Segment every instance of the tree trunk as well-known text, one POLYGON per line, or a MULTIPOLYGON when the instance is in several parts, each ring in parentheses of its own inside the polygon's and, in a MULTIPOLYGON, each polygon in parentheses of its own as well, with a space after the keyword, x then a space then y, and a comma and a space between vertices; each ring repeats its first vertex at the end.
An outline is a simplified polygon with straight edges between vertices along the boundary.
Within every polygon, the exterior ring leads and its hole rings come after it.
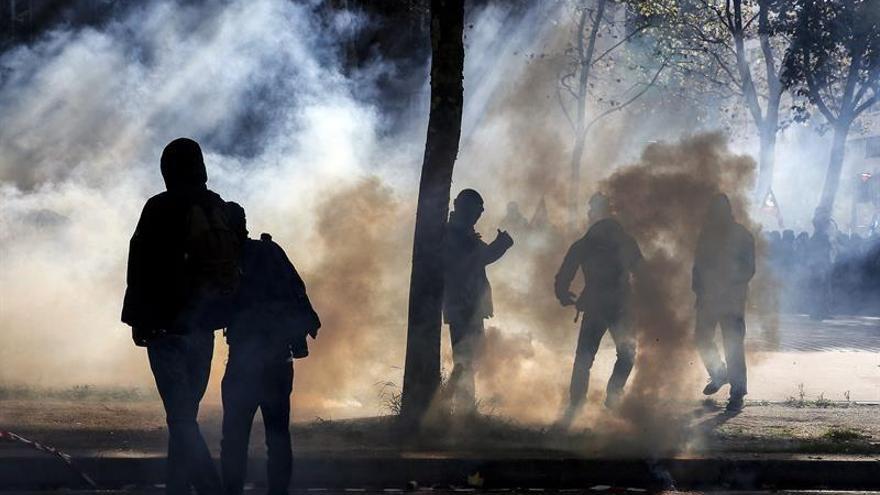
POLYGON ((432 51, 431 74, 431 104, 416 216, 409 301, 406 356, 401 407, 401 417, 407 424, 416 425, 426 412, 440 381, 440 340, 442 319, 443 277, 442 249, 447 217, 453 168, 458 151, 462 120, 464 47, 463 40, 464 0, 431 0, 431 31, 432 51))
POLYGON ((575 141, 570 165, 571 169, 569 199, 569 232, 576 232, 578 223, 580 202, 580 168, 586 137, 586 106, 588 94, 588 84, 597 38, 608 0, 598 0, 587 46, 583 44, 588 10, 583 7, 578 25, 578 48, 579 78, 577 100, 577 109, 575 127, 575 141))
POLYGON ((578 228, 579 210, 581 206, 580 195, 580 170, 582 157, 586 139, 586 135, 581 128, 576 136, 570 165, 569 218, 569 223, 568 227, 569 233, 575 233, 578 228))
POLYGON ((773 183, 773 176, 775 164, 775 150, 777 138, 778 128, 780 97, 771 98, 767 104, 766 114, 765 118, 761 121, 759 128, 760 137, 759 166, 756 191, 757 201, 763 201, 772 187, 773 183))
POLYGON ((839 186, 843 163, 845 155, 845 147, 846 141, 851 124, 851 119, 841 116, 834 127, 834 133, 829 162, 821 197, 818 207, 815 214, 815 218, 819 219, 822 215, 826 215, 825 219, 830 219, 833 212, 833 208, 836 196, 839 186))

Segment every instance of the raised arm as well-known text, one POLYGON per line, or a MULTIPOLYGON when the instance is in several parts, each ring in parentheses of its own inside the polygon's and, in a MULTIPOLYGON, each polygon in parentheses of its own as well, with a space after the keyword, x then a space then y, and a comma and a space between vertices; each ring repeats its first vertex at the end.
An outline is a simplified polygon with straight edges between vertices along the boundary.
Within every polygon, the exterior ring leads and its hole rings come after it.
POLYGON ((481 260, 484 265, 489 265, 500 259, 513 244, 513 241, 509 234, 505 231, 498 230, 498 233, 495 240, 491 243, 487 245, 484 245, 480 251, 481 260))

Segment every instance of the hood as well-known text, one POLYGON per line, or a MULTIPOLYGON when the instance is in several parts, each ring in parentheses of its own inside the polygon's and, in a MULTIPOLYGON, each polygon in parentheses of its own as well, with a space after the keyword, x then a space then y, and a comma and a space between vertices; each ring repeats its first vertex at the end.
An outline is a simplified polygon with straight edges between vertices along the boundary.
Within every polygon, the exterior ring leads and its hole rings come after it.
POLYGON ((728 225, 734 222, 731 205, 728 196, 722 193, 718 193, 712 198, 709 205, 709 209, 706 218, 706 224, 709 226, 717 226, 728 225))
POLYGON ((201 189, 206 185, 207 179, 206 170, 201 149, 196 141, 186 138, 178 138, 168 144, 163 151, 160 164, 162 175, 168 192, 183 192, 201 189))

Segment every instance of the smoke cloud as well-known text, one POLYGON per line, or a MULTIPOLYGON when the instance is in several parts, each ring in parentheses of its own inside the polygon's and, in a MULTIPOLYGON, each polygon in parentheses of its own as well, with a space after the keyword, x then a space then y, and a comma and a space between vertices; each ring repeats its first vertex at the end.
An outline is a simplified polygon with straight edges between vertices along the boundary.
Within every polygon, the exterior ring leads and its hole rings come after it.
MULTIPOLYGON (((427 121, 427 67, 416 88, 414 109, 402 115, 388 113, 372 99, 380 79, 397 69, 379 58, 355 73, 343 73, 338 46, 368 20, 350 11, 327 19, 310 3, 258 0, 186 4, 168 0, 132 7, 100 28, 64 28, 0 55, 0 204, 0 383, 64 386, 79 384, 153 386, 144 351, 132 346, 126 327, 119 322, 128 242, 145 199, 163 189, 157 160, 164 144, 179 136, 191 136, 203 145, 211 189, 245 206, 251 233, 268 232, 283 246, 303 277, 324 325, 309 358, 296 362, 295 418, 360 416, 384 413, 378 383, 401 384, 415 195, 427 121)), ((577 333, 572 313, 560 307, 553 296, 552 279, 570 242, 583 233, 563 231, 571 134, 555 96, 563 52, 570 39, 571 20, 559 2, 540 2, 514 13, 501 2, 470 12, 467 35, 463 137, 452 193, 473 186, 486 198, 486 214, 477 227, 488 239, 502 222, 509 201, 517 201, 531 225, 513 233, 516 246, 488 272, 494 288, 496 317, 487 323, 487 351, 476 380, 483 408, 526 422, 545 424, 557 418, 566 397, 577 333)), ((591 132, 584 160, 584 198, 597 189, 609 192, 625 226, 638 239, 647 258, 647 274, 638 291, 646 305, 638 320, 641 351, 618 431, 646 431, 666 447, 678 440, 664 436, 663 422, 680 414, 674 400, 692 399, 698 368, 689 341, 692 306, 688 275, 701 211, 712 190, 730 193, 742 222, 753 162, 730 151, 721 135, 701 135, 670 144, 648 142, 701 132, 688 118, 697 110, 676 108, 658 97, 651 108, 619 113, 591 132)), ((602 349, 594 366, 596 380, 605 380, 614 351, 602 349)), ((218 340, 212 383, 214 401, 226 345, 218 340)), ((448 336, 444 328, 444 364, 451 370, 448 336)), ((592 383, 589 409, 599 400, 592 383)))
POLYGON ((635 436, 647 446, 661 451, 682 444, 687 422, 687 408, 692 406, 703 372, 693 344, 693 300, 690 271, 698 237, 711 196, 719 191, 729 194, 738 222, 749 225, 744 192, 751 190, 755 163, 750 157, 730 154, 720 133, 686 138, 676 144, 655 144, 646 148, 639 162, 617 172, 602 183, 625 229, 638 240, 645 259, 637 274, 633 300, 634 315, 638 336, 638 351, 634 375, 622 407, 622 416, 629 421, 635 436))

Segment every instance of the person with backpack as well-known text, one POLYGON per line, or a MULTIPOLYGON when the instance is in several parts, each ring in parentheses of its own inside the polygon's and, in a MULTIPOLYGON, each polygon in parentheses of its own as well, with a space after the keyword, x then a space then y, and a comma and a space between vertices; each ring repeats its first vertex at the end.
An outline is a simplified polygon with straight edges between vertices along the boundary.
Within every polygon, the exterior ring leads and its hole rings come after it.
POLYGON ((603 336, 609 330, 617 350, 617 358, 610 378, 607 384, 605 406, 611 410, 619 403, 626 382, 634 365, 636 353, 636 340, 631 323, 631 298, 630 279, 643 257, 636 240, 628 234, 612 215, 609 200, 598 192, 590 201, 589 219, 592 224, 584 236, 571 245, 555 277, 555 295, 562 306, 576 306, 578 316, 583 312, 570 384, 569 403, 560 422, 561 426, 568 426, 580 410, 587 395, 591 367, 603 336), (586 283, 580 297, 570 292, 572 282, 580 269, 586 283))
POLYGON ((290 397, 293 381, 293 359, 308 356, 307 336, 316 337, 321 323, 309 300, 304 283, 282 248, 265 232, 258 240, 248 238, 245 211, 239 204, 230 202, 228 206, 229 216, 242 244, 241 263, 242 277, 233 315, 226 335, 229 348, 229 356, 222 384, 223 417, 221 451, 221 463, 226 495, 242 494, 246 473, 249 436, 256 409, 260 409, 264 423, 267 451, 268 495, 287 494, 291 476, 292 454, 289 430, 290 412, 290 397))
POLYGON ((218 494, 221 490, 221 483, 197 422, 199 404, 207 387, 213 351, 213 331, 226 326, 229 306, 238 284, 240 241, 229 226, 225 200, 206 187, 207 175, 202 153, 197 142, 181 137, 169 143, 161 154, 160 168, 167 190, 150 198, 145 205, 130 243, 126 288, 121 321, 131 326, 134 343, 147 349, 150 364, 165 410, 169 436, 166 469, 166 492, 171 495, 188 494, 193 486, 199 494, 218 494))

